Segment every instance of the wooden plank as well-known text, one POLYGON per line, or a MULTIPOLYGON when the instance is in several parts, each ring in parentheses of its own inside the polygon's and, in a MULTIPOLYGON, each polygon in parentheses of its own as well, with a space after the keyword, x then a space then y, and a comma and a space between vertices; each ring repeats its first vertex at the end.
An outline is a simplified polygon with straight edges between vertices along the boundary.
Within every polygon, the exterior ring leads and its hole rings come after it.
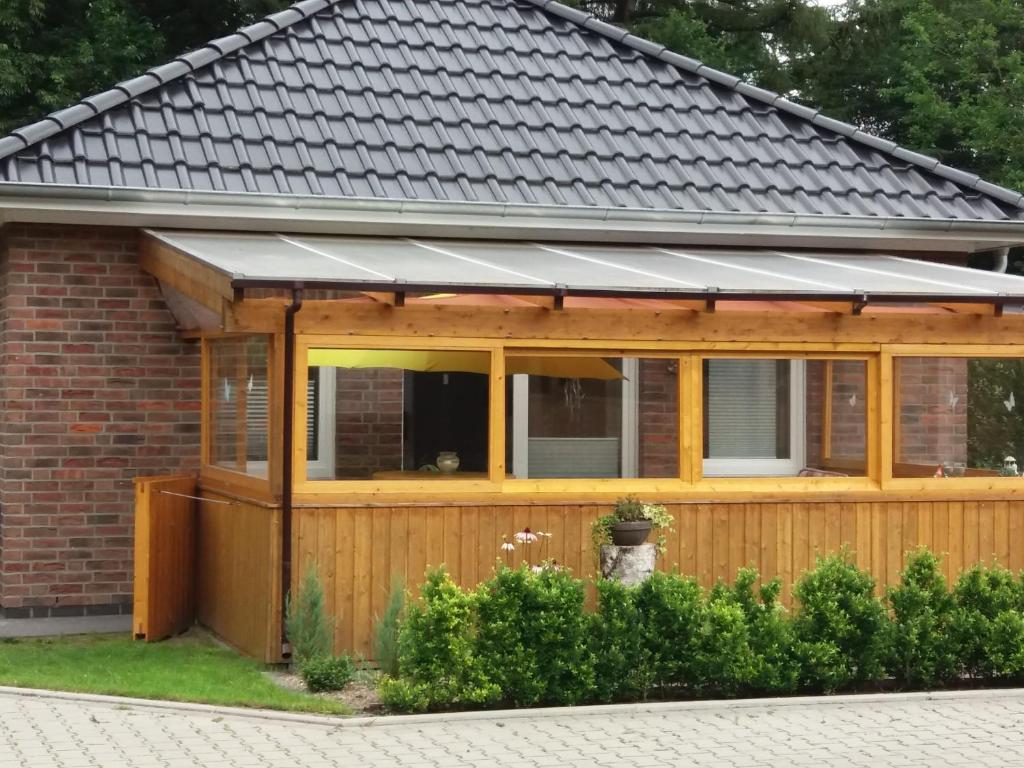
POLYGON ((370 509, 359 509, 354 512, 354 529, 352 554, 354 579, 352 618, 354 630, 353 645, 355 652, 370 657, 372 650, 371 640, 373 619, 372 610, 372 577, 371 564, 373 537, 373 520, 378 511, 370 509))
MULTIPOLYGON (((314 518, 317 529, 315 559, 316 564, 325 596, 336 594, 336 559, 335 554, 337 517, 332 510, 316 510, 314 518)), ((332 644, 337 648, 340 632, 340 625, 337 615, 331 610, 331 624, 332 644)), ((330 602, 328 602, 328 611, 330 611, 330 602)))
POLYGON ((1010 502, 1008 511, 1009 521, 1009 568, 1016 573, 1024 569, 1024 505, 1018 502, 1010 502))
MULTIPOLYGON (((335 541, 335 575, 336 589, 333 602, 335 615, 335 621, 338 627, 337 640, 335 650, 339 653, 347 652, 355 647, 354 595, 355 585, 354 559, 352 551, 355 533, 355 518, 354 509, 330 510, 334 512, 336 520, 335 541)), ((418 582, 407 586, 418 587, 418 582)))
POLYGON ((888 582, 888 541, 889 537, 888 514, 888 508, 886 504, 880 503, 871 503, 871 528, 872 532, 871 545, 871 567, 876 579, 876 589, 881 590, 882 585, 888 582))
POLYGON ((949 558, 948 571, 950 583, 955 582, 964 567, 964 550, 965 542, 963 502, 955 501, 949 503, 947 507, 949 536, 948 544, 949 558))
MULTIPOLYGON (((982 338, 992 344, 1011 345, 1019 341, 1024 324, 1019 316, 978 317, 967 323, 959 316, 879 314, 843 315, 773 312, 665 312, 643 309, 574 309, 561 312, 538 312, 533 307, 407 306, 398 314, 392 308, 374 303, 355 304, 327 301, 308 301, 296 318, 298 333, 427 338, 462 336, 477 338, 551 340, 571 347, 581 339, 605 339, 619 344, 658 342, 668 338, 696 342, 799 342, 887 344, 925 344, 941 338, 950 345, 975 343, 982 338)), ((225 319, 226 329, 233 332, 276 330, 281 322, 275 309, 282 302, 270 300, 248 300, 232 304, 225 319)))
POLYGON ((744 550, 740 567, 750 567, 759 569, 760 557, 762 546, 761 540, 762 528, 762 517, 763 511, 760 504, 747 504, 741 506, 741 513, 745 512, 744 539, 744 550))
POLYGON ((948 583, 950 578, 949 567, 949 518, 947 502, 935 502, 931 504, 932 534, 930 548, 933 553, 941 558, 941 567, 948 583))
POLYGON ((804 572, 813 566, 813 558, 811 553, 810 514, 810 504, 793 504, 792 509, 792 566, 791 575, 794 582, 800 579, 804 572))
POLYGON ((991 564, 995 555, 995 535, 994 506, 991 501, 983 501, 978 503, 978 560, 991 564))
POLYGON ((863 502, 854 505, 855 530, 853 534, 853 545, 856 555, 856 562, 860 568, 873 572, 872 563, 872 553, 871 549, 872 537, 871 504, 863 502))
MULTIPOLYGON (((798 574, 794 569, 793 524, 794 520, 793 505, 789 504, 779 504, 776 508, 776 523, 777 527, 776 538, 776 573, 783 581, 786 595, 790 594, 798 574)), ((762 578, 770 578, 773 574, 767 570, 762 574, 762 578)))
POLYGON ((506 397, 505 354, 502 348, 492 350, 490 357, 489 400, 488 451, 488 476, 491 482, 500 483, 506 479, 506 397))
POLYGON ((727 515, 725 530, 727 536, 726 545, 726 560, 720 573, 724 574, 723 578, 730 583, 734 581, 737 571, 744 565, 746 526, 745 510, 751 505, 737 504, 731 504, 725 507, 727 515))
POLYGON ((713 506, 712 515, 712 581, 706 586, 710 587, 719 580, 729 580, 729 544, 730 522, 730 505, 718 504, 713 506))
POLYGON ((234 292, 230 277, 211 268, 149 235, 143 235, 140 243, 139 266, 157 279, 220 315, 224 311, 226 304, 234 300, 234 292))
POLYGON ((993 517, 994 521, 994 554, 996 562, 1003 567, 1009 567, 1010 553, 1009 508, 1009 503, 1005 501, 997 501, 993 503, 994 509, 993 517))
POLYGON ((966 569, 972 567, 981 560, 981 539, 980 535, 981 519, 979 504, 975 502, 966 502, 963 506, 964 540, 963 545, 963 562, 962 567, 966 569))
POLYGON ((886 541, 886 584, 896 583, 902 570, 904 544, 903 531, 903 513, 902 504, 886 504, 886 518, 885 522, 887 526, 886 541))
POLYGON ((834 360, 827 360, 823 362, 824 372, 824 384, 822 398, 821 452, 822 458, 826 462, 832 458, 832 427, 833 405, 834 360))

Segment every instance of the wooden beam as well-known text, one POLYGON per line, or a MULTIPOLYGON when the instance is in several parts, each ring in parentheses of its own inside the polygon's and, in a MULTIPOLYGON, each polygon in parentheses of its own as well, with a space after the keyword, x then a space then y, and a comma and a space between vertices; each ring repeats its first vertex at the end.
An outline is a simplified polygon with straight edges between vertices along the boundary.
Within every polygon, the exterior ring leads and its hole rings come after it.
MULTIPOLYGON (((709 343, 792 344, 935 344, 938 339, 947 345, 1018 344, 1024 329, 1024 315, 967 318, 957 314, 870 314, 861 316, 775 312, 661 312, 644 309, 585 309, 538 313, 534 308, 424 305, 407 306, 399 314, 386 306, 371 303, 357 304, 310 300, 296 317, 297 333, 416 338, 524 339, 538 341, 542 346, 599 341, 612 348, 622 344, 651 349, 677 349, 709 343)), ((277 299, 249 300, 230 306, 224 329, 231 332, 279 332, 286 302, 277 299)))
POLYGON ((376 292, 364 291, 360 294, 372 299, 375 302, 389 306, 396 307, 405 307, 405 292, 376 292))
POLYGON ((235 296, 230 277, 213 269, 150 235, 144 234, 141 239, 139 263, 142 269, 172 288, 220 314, 224 311, 224 305, 233 301, 235 296))
POLYGON ((981 303, 939 303, 934 305, 958 314, 964 314, 994 317, 1002 316, 1002 305, 981 303))
POLYGON ((794 303, 796 304, 827 311, 835 314, 850 315, 854 314, 855 304, 853 301, 800 301, 794 303))
POLYGON ((516 295, 515 298, 542 308, 556 311, 560 311, 564 309, 564 297, 560 295, 516 295))

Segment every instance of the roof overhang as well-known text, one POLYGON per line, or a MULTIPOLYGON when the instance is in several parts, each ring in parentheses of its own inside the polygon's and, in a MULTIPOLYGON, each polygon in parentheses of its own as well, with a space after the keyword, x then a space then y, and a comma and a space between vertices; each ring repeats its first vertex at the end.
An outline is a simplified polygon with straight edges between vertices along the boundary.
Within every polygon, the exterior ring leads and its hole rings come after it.
POLYGON ((1024 305, 1024 277, 916 260, 885 253, 787 251, 765 248, 756 249, 485 240, 432 240, 392 237, 329 236, 147 230, 142 255, 142 266, 174 288, 213 308, 244 297, 245 289, 320 289, 389 297, 400 305, 411 294, 487 294, 555 298, 557 306, 569 298, 651 299, 702 303, 762 301, 846 304, 854 315, 870 305, 947 305, 971 311, 1024 305))
POLYGON ((780 214, 755 214, 560 206, 536 206, 480 203, 269 195, 8 183, 0 183, 0 223, 43 223, 316 234, 433 237, 513 240, 539 239, 560 241, 846 249, 972 253, 1024 244, 1024 221, 981 221, 780 214))

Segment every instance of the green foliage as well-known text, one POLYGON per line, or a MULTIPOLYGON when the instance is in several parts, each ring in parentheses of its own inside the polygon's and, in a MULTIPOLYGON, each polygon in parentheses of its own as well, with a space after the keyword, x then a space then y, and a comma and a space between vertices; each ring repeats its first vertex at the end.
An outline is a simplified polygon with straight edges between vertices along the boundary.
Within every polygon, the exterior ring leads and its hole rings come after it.
POLYGON ((968 423, 967 441, 969 466, 996 469, 1001 469, 1006 456, 1024 457, 1024 422, 1016 406, 1011 410, 1004 405, 1011 394, 1020 399, 1019 407, 1024 408, 1024 359, 977 358, 966 361, 968 385, 967 407, 968 423))
POLYGON ((1020 677, 1024 673, 1024 659, 1021 652, 1024 647, 1024 616, 1024 586, 1010 571, 1000 567, 988 568, 978 565, 961 574, 953 589, 953 596, 956 606, 953 633, 960 650, 961 662, 965 671, 971 676, 984 679, 1020 677))
POLYGON ((584 596, 582 583, 563 570, 542 568, 534 572, 524 565, 516 569, 502 568, 488 581, 480 585, 477 595, 478 625, 477 650, 479 661, 488 672, 491 680, 500 687, 503 699, 518 706, 544 703, 559 705, 575 704, 591 696, 594 678, 594 668, 589 646, 589 621, 583 610, 584 596))
POLYGON ((301 667, 308 660, 329 656, 332 649, 332 633, 325 605, 324 591, 315 567, 311 565, 307 570, 299 587, 297 597, 293 598, 290 593, 286 599, 286 618, 285 625, 287 636, 292 648, 292 658, 301 667))
POLYGON ((695 677, 692 654, 700 621, 703 597, 701 589, 694 579, 677 575, 657 572, 636 588, 635 600, 642 622, 634 630, 635 639, 644 649, 649 658, 651 680, 656 687, 680 686, 692 683, 695 677))
POLYGON ((476 706, 490 704, 500 697, 501 689, 489 679, 475 652, 476 636, 476 594, 462 591, 442 568, 429 574, 420 601, 409 606, 399 633, 399 667, 402 677, 400 684, 386 681, 381 690, 382 697, 389 701, 404 699, 422 704, 420 708, 450 706, 476 706))
POLYGON ((405 607, 406 597, 405 583, 398 577, 392 579, 391 591, 383 613, 376 624, 374 639, 374 654, 382 672, 393 677, 398 675, 399 650, 398 645, 401 622, 405 607))
POLYGON ((929 688, 949 682, 959 673, 959 649, 953 633, 956 613, 956 607, 939 567, 939 559, 923 547, 909 554, 900 585, 887 589, 887 598, 892 615, 887 646, 889 653, 888 669, 897 682, 906 687, 929 688))
POLYGON ((306 684, 309 691, 315 693, 340 691, 351 681, 355 674, 355 665, 348 655, 341 656, 325 656, 308 659, 300 666, 300 675, 306 684))
POLYGON ((886 669, 905 688, 925 688, 952 682, 963 668, 982 679, 1024 680, 1024 584, 1004 569, 977 567, 963 574, 952 592, 945 587, 937 557, 922 549, 909 554, 900 585, 886 591, 891 613, 874 593, 874 581, 844 554, 822 558, 795 586, 799 610, 791 617, 778 601, 782 584, 777 578, 757 587, 758 572, 742 568, 732 585, 721 582, 705 594, 693 578, 657 572, 635 588, 608 579, 597 581, 598 609, 590 616, 584 609, 583 584, 561 570, 505 567, 475 592, 460 591, 441 571, 430 576, 420 604, 412 606, 400 633, 399 676, 386 676, 380 686, 381 698, 391 710, 413 711, 503 703, 521 706, 646 699, 651 695, 708 697, 858 689, 886 680, 886 669))
POLYGON ((186 51, 233 30, 263 14, 286 7, 289 0, 230 0, 222 3, 196 0, 0 0, 0 131, 5 132, 41 118, 47 113, 65 107, 85 96, 104 91, 120 81, 137 75, 150 66, 164 63, 186 51))
POLYGON ((850 561, 848 553, 818 559, 815 569, 804 574, 795 586, 794 593, 800 606, 794 620, 796 651, 802 662, 802 687, 829 692, 855 684, 879 679, 882 673, 886 635, 886 615, 880 600, 874 596, 874 579, 850 561))
POLYGON ((599 517, 592 523, 591 532, 595 556, 599 555, 601 546, 611 543, 611 530, 614 525, 621 522, 638 522, 644 520, 651 521, 652 529, 658 533, 656 545, 660 554, 664 554, 667 540, 665 533, 671 531, 675 519, 663 505, 644 503, 630 495, 617 500, 611 513, 599 517))
POLYGON ((646 617, 641 615, 638 605, 636 588, 624 586, 617 580, 601 579, 596 582, 598 597, 598 608, 593 621, 591 645, 595 662, 595 698, 600 701, 612 701, 646 699, 655 682, 651 654, 646 644, 636 636, 646 617))
POLYGON ((1024 185, 1024 126, 1019 118, 1019 105, 1024 102, 1024 57, 1020 43, 1024 28, 1024 7, 1020 3, 992 0, 850 0, 830 33, 829 43, 821 47, 817 57, 799 63, 795 76, 807 97, 833 116, 864 125, 890 139, 932 155, 949 164, 978 173, 990 181, 1018 188, 1024 185))
POLYGON ((779 600, 783 582, 777 578, 761 585, 756 594, 754 588, 759 576, 755 569, 744 568, 739 571, 734 585, 730 589, 732 599, 743 611, 749 636, 748 640, 754 659, 752 672, 749 682, 751 689, 778 694, 796 691, 799 680, 799 671, 795 654, 795 641, 792 622, 779 600))

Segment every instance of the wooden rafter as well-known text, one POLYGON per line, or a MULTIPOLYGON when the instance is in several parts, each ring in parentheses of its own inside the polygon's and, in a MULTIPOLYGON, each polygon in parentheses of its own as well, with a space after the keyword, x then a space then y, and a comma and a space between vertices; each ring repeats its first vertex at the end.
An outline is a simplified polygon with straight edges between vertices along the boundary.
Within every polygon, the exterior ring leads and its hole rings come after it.
POLYGON ((140 247, 140 265, 142 269, 157 278, 163 283, 221 315, 226 302, 232 302, 235 298, 235 293, 229 276, 215 270, 173 248, 160 240, 150 235, 143 235, 140 247))

